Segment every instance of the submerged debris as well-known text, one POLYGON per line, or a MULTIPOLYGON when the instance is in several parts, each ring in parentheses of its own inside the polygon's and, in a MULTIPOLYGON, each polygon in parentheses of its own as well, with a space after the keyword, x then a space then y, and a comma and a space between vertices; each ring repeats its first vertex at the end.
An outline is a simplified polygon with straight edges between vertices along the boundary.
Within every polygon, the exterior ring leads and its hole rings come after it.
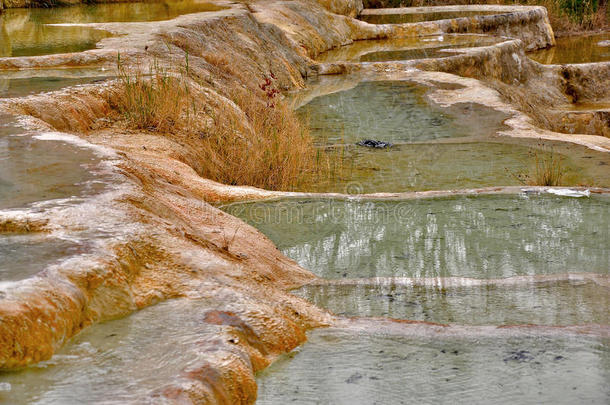
POLYGON ((375 148, 388 148, 394 145, 390 143, 383 141, 372 140, 366 139, 368 140, 363 140, 358 142, 357 145, 360 146, 375 148))
POLYGON ((518 350, 516 351, 511 351, 509 352, 509 356, 504 359, 504 362, 514 361, 517 362, 528 362, 534 359, 534 357, 529 351, 525 350, 518 350))

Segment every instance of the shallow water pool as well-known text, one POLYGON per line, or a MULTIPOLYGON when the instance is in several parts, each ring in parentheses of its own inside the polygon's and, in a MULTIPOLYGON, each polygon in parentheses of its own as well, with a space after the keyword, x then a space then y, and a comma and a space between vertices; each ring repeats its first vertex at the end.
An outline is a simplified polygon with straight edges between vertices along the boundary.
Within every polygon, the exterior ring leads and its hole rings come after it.
POLYGON ((161 303, 137 312, 126 318, 96 325, 83 331, 50 359, 20 371, 0 372, 0 383, 10 384, 10 390, 0 392, 0 402, 15 404, 73 404, 86 402, 112 404, 141 403, 154 391, 169 383, 192 364, 198 364, 211 354, 209 350, 199 350, 201 341, 213 339, 219 328, 203 322, 205 312, 208 308, 203 301, 180 299, 161 303))
POLYGON ((273 241, 282 252, 316 274, 324 278, 415 277, 447 277, 502 278, 511 276, 587 272, 606 274, 610 271, 610 251, 607 246, 610 230, 607 213, 610 208, 610 198, 600 196, 577 198, 542 195, 480 195, 482 196, 400 200, 287 199, 278 201, 232 204, 222 209, 254 225, 273 241))
POLYGON ((57 71, 50 74, 44 74, 26 77, 20 77, 0 71, 0 98, 6 98, 21 97, 46 92, 51 92, 78 85, 102 82, 113 77, 107 73, 104 76, 104 72, 89 70, 82 70, 79 72, 75 69, 71 69, 66 76, 63 72, 57 71))
POLYGON ((371 81, 360 83, 350 89, 317 97, 297 109, 297 113, 308 123, 312 134, 320 144, 355 143, 363 139, 373 139, 394 142, 419 142, 452 137, 467 136, 483 136, 493 134, 503 127, 503 121, 508 115, 478 104, 462 104, 444 109, 425 100, 425 94, 430 88, 407 81, 371 81))
POLYGON ((610 33, 603 33, 605 34, 582 36, 584 35, 578 35, 556 38, 556 46, 533 52, 527 54, 530 58, 540 63, 547 64, 561 64, 584 63, 610 61, 610 47, 607 43, 610 39, 610 33))
POLYGON ((42 201, 91 196, 104 190, 109 179, 102 169, 102 159, 89 149, 76 146, 63 141, 39 139, 37 134, 26 134, 20 129, 11 125, 11 119, 3 115, 4 126, 0 128, 0 209, 15 208, 42 201))
POLYGON ((151 1, 136 3, 82 4, 65 7, 18 9, 6 9, 0 16, 0 56, 30 56, 83 51, 94 48, 97 42, 112 35, 108 32, 87 27, 79 26, 55 26, 47 24, 73 24, 115 22, 138 22, 168 20, 184 14, 211 11, 216 11, 226 8, 210 2, 189 1, 151 1))
MULTIPOLYGON (((333 150, 335 159, 341 162, 341 168, 336 175, 320 179, 315 178, 305 181, 300 191, 317 192, 337 192, 350 194, 458 189, 497 186, 523 185, 519 176, 532 176, 535 172, 535 159, 551 159, 551 150, 539 150, 515 143, 468 142, 470 143, 438 143, 406 144, 396 145, 387 149, 379 149, 357 146, 352 146, 333 150)), ((584 184, 610 184, 609 174, 597 176, 594 163, 584 159, 578 159, 569 155, 560 155, 563 173, 562 184, 566 186, 572 186, 584 184)), ((589 152, 590 155, 597 156, 596 152, 589 152)))
POLYGON ((450 11, 446 12, 437 12, 415 13, 389 14, 371 14, 361 15, 359 19, 372 24, 390 24, 411 23, 415 23, 427 21, 432 21, 468 17, 473 17, 481 15, 487 15, 502 14, 502 12, 494 11, 450 11))
POLYGON ((455 55, 455 53, 444 51, 452 49, 486 46, 498 43, 501 39, 484 35, 450 35, 444 35, 375 40, 363 40, 322 53, 316 59, 321 62, 371 62, 445 57, 455 55))
POLYGON ((259 392, 257 404, 264 405, 293 403, 298 404, 398 404, 421 403, 498 404, 581 403, 606 404, 610 398, 610 389, 607 383, 610 372, 608 357, 610 353, 608 338, 530 336, 493 338, 459 338, 437 337, 433 339, 389 335, 382 333, 368 332, 354 333, 350 331, 328 329, 311 332, 307 343, 277 361, 258 376, 259 392))
POLYGON ((0 282, 9 281, 18 281, 32 276, 42 271, 49 266, 54 264, 65 258, 85 252, 87 248, 85 244, 73 240, 65 239, 61 239, 43 234, 34 234, 0 233, 0 282))
POLYGON ((484 285, 457 280, 454 285, 445 285, 441 279, 436 285, 411 285, 398 279, 387 283, 354 280, 354 284, 328 284, 305 286, 292 292, 315 304, 343 316, 386 317, 440 323, 454 323, 464 325, 514 325, 525 324, 548 325, 610 324, 610 313, 606 310, 610 304, 610 292, 607 286, 599 285, 592 281, 568 279, 544 282, 531 282, 516 280, 512 283, 495 283, 484 285))

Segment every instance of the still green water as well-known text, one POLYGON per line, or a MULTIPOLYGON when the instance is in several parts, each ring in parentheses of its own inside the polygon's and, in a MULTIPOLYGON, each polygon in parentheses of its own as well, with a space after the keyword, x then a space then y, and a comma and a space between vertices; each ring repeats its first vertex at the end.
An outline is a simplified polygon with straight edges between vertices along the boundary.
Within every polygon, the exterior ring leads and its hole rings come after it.
MULTIPOLYGON (((388 149, 378 149, 355 146, 342 148, 340 156, 342 163, 342 170, 334 176, 307 181, 301 190, 311 192, 337 192, 350 194, 476 188, 480 187, 522 185, 518 175, 532 175, 535 171, 535 155, 540 159, 551 159, 551 152, 549 148, 537 149, 513 143, 471 142, 469 143, 433 143, 396 145, 388 149)), ((582 159, 569 155, 561 155, 563 172, 562 185, 571 186, 586 184, 610 185, 610 171, 596 165, 594 161, 582 159)), ((586 150, 587 155, 600 158, 606 164, 610 159, 606 154, 586 150)))
POLYGON ((395 336, 373 331, 357 333, 342 330, 322 329, 310 333, 308 342, 288 355, 284 356, 259 375, 258 405, 293 404, 426 404, 538 404, 542 403, 565 404, 607 404, 610 399, 610 341, 606 338, 532 336, 528 337, 478 338, 451 338, 441 337, 427 338, 395 336))
POLYGON ((78 26, 55 26, 46 24, 71 24, 117 22, 138 22, 168 20, 183 14, 220 10, 226 8, 212 3, 189 0, 187 1, 150 1, 138 3, 83 4, 66 7, 20 9, 6 9, 0 16, 0 56, 30 56, 74 52, 78 52, 94 48, 97 42, 112 35, 107 32, 88 27, 78 26))
POLYGON ((338 315, 349 316, 385 317, 441 323, 454 323, 464 325, 511 325, 528 324, 545 325, 610 324, 610 294, 607 287, 598 285, 590 281, 576 281, 562 280, 551 282, 525 283, 510 285, 489 285, 483 286, 469 285, 445 287, 441 284, 434 286, 421 286, 396 283, 389 285, 379 284, 372 282, 355 285, 316 285, 306 286, 293 292, 302 297, 317 305, 330 310, 338 315))
POLYGON ((337 169, 324 179, 305 179, 300 191, 354 193, 397 192, 421 190, 435 190, 517 185, 535 181, 537 160, 541 162, 550 161, 552 154, 559 160, 563 174, 561 184, 565 186, 585 185, 589 186, 610 187, 610 155, 580 146, 559 142, 509 138, 498 134, 506 128, 503 123, 508 115, 477 103, 460 103, 443 108, 428 100, 426 94, 430 88, 407 81, 364 81, 350 88, 315 97, 297 109, 299 116, 307 123, 317 145, 321 147, 334 145, 329 157, 337 169), (379 149, 356 146, 356 142, 369 139, 394 143, 391 148, 379 149))
POLYGON ((394 142, 420 142, 452 137, 469 136, 484 136, 494 134, 503 127, 502 121, 507 118, 506 114, 478 104, 465 103, 449 108, 442 108, 426 100, 425 95, 429 88, 408 81, 369 81, 360 83, 351 89, 317 97, 298 109, 297 113, 308 123, 312 134, 318 142, 330 144, 343 143, 353 144, 363 139, 373 139, 394 142))
POLYGON ((233 204, 222 208, 255 226, 271 239, 282 252, 316 274, 324 278, 415 277, 449 277, 498 278, 526 275, 590 272, 608 274, 610 267, 610 250, 607 243, 610 237, 610 223, 607 215, 610 210, 610 199, 606 197, 573 198, 544 195, 506 195, 441 198, 397 201, 365 200, 311 199, 233 204))

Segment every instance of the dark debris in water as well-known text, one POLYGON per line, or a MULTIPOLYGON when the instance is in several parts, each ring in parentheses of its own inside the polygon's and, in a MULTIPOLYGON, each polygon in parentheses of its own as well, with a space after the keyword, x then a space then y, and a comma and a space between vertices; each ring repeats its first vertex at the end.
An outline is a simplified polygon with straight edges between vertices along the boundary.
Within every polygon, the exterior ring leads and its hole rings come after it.
POLYGON ((347 380, 346 378, 346 383, 351 384, 355 383, 359 380, 363 378, 363 376, 359 373, 353 373, 347 380))
POLYGON ((392 144, 388 142, 375 140, 366 139, 366 140, 359 141, 356 145, 361 146, 373 148, 378 148, 380 149, 384 148, 388 148, 392 146, 392 144))
POLYGON ((529 351, 525 350, 515 350, 517 351, 513 351, 509 352, 509 356, 505 358, 504 357, 504 362, 514 361, 517 362, 528 362, 534 359, 534 357, 529 351))

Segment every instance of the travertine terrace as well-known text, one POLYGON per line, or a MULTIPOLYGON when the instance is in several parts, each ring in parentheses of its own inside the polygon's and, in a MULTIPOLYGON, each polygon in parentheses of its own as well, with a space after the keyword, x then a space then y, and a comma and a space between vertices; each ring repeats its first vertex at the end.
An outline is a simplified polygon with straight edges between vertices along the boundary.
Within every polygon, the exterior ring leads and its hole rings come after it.
MULTIPOLYGON (((98 323, 127 316, 143 308, 173 298, 202 300, 201 321, 217 332, 214 339, 203 340, 192 350, 209 353, 203 362, 179 374, 147 398, 180 403, 254 403, 257 393, 255 373, 306 340, 306 330, 350 323, 290 293, 289 289, 324 281, 283 255, 263 233, 215 207, 220 203, 286 197, 307 197, 313 194, 271 191, 245 186, 227 186, 199 176, 198 138, 128 130, 112 120, 117 83, 111 80, 18 98, 0 99, 0 110, 39 132, 92 148, 108 163, 113 186, 76 204, 53 207, 47 210, 8 209, 0 212, 0 233, 76 234, 87 231, 98 236, 90 252, 45 269, 34 277, 0 284, 0 368, 9 369, 24 367, 49 359, 77 333, 98 323)), ((573 143, 600 152, 610 152, 608 99, 610 94, 610 62, 544 66, 528 58, 526 52, 555 45, 545 8, 508 6, 451 6, 439 11, 492 11, 496 14, 405 24, 368 24, 355 17, 385 13, 381 10, 363 10, 359 0, 255 1, 247 4, 219 1, 220 11, 183 15, 167 21, 86 24, 113 33, 93 49, 75 53, 0 58, 0 69, 26 76, 39 71, 79 67, 114 70, 118 52, 126 66, 144 70, 154 63, 170 66, 182 64, 187 53, 193 88, 202 102, 219 115, 226 111, 248 118, 230 98, 228 90, 233 84, 256 89, 265 78, 274 76, 274 86, 298 103, 351 86, 349 76, 355 81, 408 80, 431 87, 430 98, 443 107, 466 102, 482 104, 507 114, 501 136, 573 143), (448 57, 386 62, 315 61, 320 53, 361 40, 402 38, 423 35, 439 36, 457 33, 483 34, 499 37, 497 44, 452 50, 448 57), (348 79, 342 84, 324 86, 325 75, 343 75, 348 79), (306 79, 318 77, 319 86, 306 86, 306 79), (586 110, 571 108, 577 103, 594 105, 586 110)), ((515 194, 524 188, 499 186, 479 189, 381 193, 362 198, 408 199, 450 195, 515 194)), ((389 324, 377 319, 371 327, 396 329, 414 327, 451 335, 453 327, 428 324, 389 324)), ((608 325, 570 329, 569 334, 608 334, 608 325)), ((506 329, 472 328, 469 334, 506 334, 506 329)), ((26 6, 28 2, 2 1, 4 8, 26 6)), ((590 276, 602 284, 608 284, 607 275, 590 276)), ((592 192, 605 195, 609 189, 586 187, 592 192)), ((528 192, 545 191, 544 187, 527 187, 528 192)), ((523 334, 533 325, 516 328, 523 334)), ((335 198, 354 198, 338 193, 335 198)))

